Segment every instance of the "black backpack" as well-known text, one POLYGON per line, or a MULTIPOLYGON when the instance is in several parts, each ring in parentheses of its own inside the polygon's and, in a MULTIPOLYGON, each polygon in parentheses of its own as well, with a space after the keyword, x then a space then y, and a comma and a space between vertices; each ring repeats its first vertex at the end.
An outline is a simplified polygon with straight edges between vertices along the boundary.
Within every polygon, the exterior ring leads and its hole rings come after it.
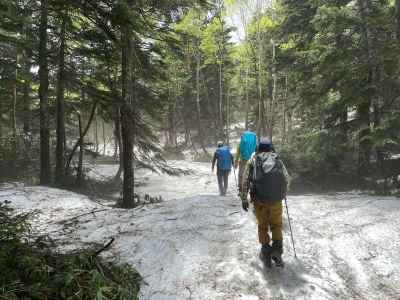
POLYGON ((255 158, 255 162, 253 167, 252 182, 253 193, 257 201, 266 202, 270 202, 279 201, 283 199, 286 195, 286 181, 285 176, 283 172, 283 164, 277 156, 273 155, 264 156, 262 155, 257 155, 255 158))

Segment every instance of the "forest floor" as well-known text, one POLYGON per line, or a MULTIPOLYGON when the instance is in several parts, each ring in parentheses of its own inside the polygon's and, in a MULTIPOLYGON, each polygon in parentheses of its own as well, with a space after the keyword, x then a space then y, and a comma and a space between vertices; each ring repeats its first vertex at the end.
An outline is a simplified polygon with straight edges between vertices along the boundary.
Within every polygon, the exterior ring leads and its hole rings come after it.
MULTIPOLYGON (((105 244, 111 237, 116 238, 110 250, 103 253, 132 264, 143 276, 141 299, 291 299, 399 299, 400 281, 400 200, 392 197, 382 197, 366 195, 356 192, 319 195, 314 194, 289 196, 288 201, 298 259, 294 258, 286 216, 284 222, 284 257, 286 264, 284 269, 266 269, 260 261, 256 222, 252 212, 243 212, 231 177, 231 185, 228 195, 224 197, 218 196, 215 175, 211 174, 210 163, 174 162, 177 166, 192 170, 191 174, 180 177, 170 177, 146 171, 137 174, 142 180, 141 192, 162 196, 166 201, 129 210, 112 208, 100 199, 96 203, 84 196, 68 191, 42 187, 30 187, 16 182, 0 185, 0 201, 9 200, 18 211, 40 210, 34 219, 33 230, 37 232, 49 233, 63 251, 92 242, 105 244)), ((117 165, 99 165, 91 176, 110 177, 116 173, 117 165)))

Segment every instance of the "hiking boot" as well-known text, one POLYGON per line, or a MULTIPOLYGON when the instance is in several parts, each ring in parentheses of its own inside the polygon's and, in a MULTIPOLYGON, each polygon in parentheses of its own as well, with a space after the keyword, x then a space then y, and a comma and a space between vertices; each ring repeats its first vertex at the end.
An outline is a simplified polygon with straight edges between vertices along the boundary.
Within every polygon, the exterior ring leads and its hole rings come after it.
POLYGON ((271 249, 271 258, 274 262, 277 267, 284 267, 284 263, 282 259, 283 249, 282 241, 278 240, 275 241, 274 240, 271 249))
POLYGON ((263 244, 265 245, 262 245, 260 253, 260 257, 261 259, 268 268, 272 267, 271 256, 272 247, 267 244, 263 244))

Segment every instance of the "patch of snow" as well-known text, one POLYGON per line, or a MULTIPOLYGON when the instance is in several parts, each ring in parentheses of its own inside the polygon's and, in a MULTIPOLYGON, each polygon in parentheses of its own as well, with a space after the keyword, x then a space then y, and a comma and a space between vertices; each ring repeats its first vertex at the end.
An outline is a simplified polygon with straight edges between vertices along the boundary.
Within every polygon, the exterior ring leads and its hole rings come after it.
MULTIPOLYGON (((90 242, 106 243, 112 236, 116 239, 107 255, 118 258, 135 266, 145 279, 141 289, 140 299, 261 299, 398 299, 400 287, 400 259, 398 252, 400 245, 400 201, 393 197, 380 197, 364 195, 358 192, 323 195, 289 196, 288 201, 298 259, 294 258, 286 214, 284 221, 284 257, 286 264, 284 269, 265 269, 259 258, 259 248, 256 222, 253 214, 243 212, 233 183, 226 197, 217 196, 216 176, 211 173, 210 164, 182 162, 180 166, 193 169, 193 174, 186 176, 172 177, 141 171, 140 176, 147 176, 149 184, 139 189, 151 193, 160 194, 169 201, 129 210, 105 208, 78 194, 44 187, 27 187, 15 184, 5 185, 0 188, 0 200, 11 200, 14 207, 19 211, 41 210, 34 223, 35 230, 47 232, 64 244, 79 245, 90 242), (79 215, 78 222, 67 221, 79 215), (104 210, 94 213, 89 213, 96 210, 104 210)), ((231 183, 235 182, 232 174, 231 183)))

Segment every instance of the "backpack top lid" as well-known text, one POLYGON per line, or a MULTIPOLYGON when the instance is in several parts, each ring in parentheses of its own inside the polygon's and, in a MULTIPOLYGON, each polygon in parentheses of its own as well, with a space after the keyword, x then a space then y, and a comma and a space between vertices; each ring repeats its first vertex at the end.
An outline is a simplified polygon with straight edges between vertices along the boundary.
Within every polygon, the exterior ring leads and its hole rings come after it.
POLYGON ((258 146, 258 151, 262 152, 266 152, 274 150, 273 149, 273 145, 270 139, 263 137, 265 138, 260 138, 260 140, 258 146))
POLYGON ((216 149, 217 152, 222 151, 230 151, 230 147, 226 145, 222 145, 224 146, 218 146, 217 151, 216 149))
POLYGON ((275 166, 277 162, 278 156, 278 154, 269 152, 261 152, 263 153, 259 153, 256 157, 256 160, 259 165, 258 165, 263 172, 264 173, 269 173, 275 166))
POLYGON ((216 151, 218 160, 217 162, 217 166, 219 170, 230 170, 232 165, 232 156, 230 150, 228 146, 224 146, 217 148, 217 150, 216 151))
POLYGON ((251 156, 255 151, 257 146, 257 138, 256 134, 250 131, 246 131, 242 134, 240 144, 240 153, 241 157, 245 160, 249 160, 251 156))

